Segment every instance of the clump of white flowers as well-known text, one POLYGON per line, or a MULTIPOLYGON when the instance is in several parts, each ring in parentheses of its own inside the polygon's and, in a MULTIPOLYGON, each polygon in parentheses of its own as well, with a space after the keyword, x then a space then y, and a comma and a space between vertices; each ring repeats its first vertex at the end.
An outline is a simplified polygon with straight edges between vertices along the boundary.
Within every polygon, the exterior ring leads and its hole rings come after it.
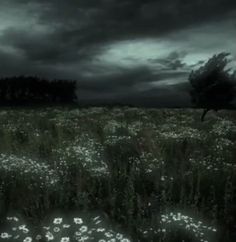
POLYGON ((36 187, 41 187, 41 188, 45 187, 50 188, 55 186, 59 182, 59 178, 56 172, 48 165, 44 163, 33 160, 27 157, 19 157, 15 155, 9 155, 1 153, 0 156, 0 179, 4 179, 4 180, 8 179, 10 183, 18 182, 21 183, 28 183, 27 187, 33 189, 36 187))
POLYGON ((0 230, 0 241, 11 241, 26 242, 30 242, 34 241, 33 238, 32 234, 28 226, 24 222, 22 219, 16 216, 7 216, 5 220, 7 226, 4 231, 2 227, 0 230))
POLYGON ((119 129, 126 128, 126 124, 118 121, 116 120, 111 120, 107 122, 104 126, 103 130, 105 134, 115 134, 119 129))
MULTIPOLYGON (((212 238, 214 238, 217 232, 217 230, 215 227, 206 225, 205 223, 201 221, 187 215, 185 215, 179 212, 173 213, 175 212, 171 212, 166 214, 162 214, 160 217, 159 225, 154 225, 156 226, 151 225, 145 228, 139 228, 138 230, 142 235, 144 237, 147 239, 153 236, 157 236, 159 239, 160 237, 164 238, 168 236, 172 235, 172 233, 176 234, 176 232, 182 234, 182 232, 184 232, 183 236, 185 236, 187 231, 187 233, 191 238, 195 238, 197 242, 198 241, 203 242, 208 242, 212 241, 212 238)), ((180 241, 187 241, 184 238, 180 241)), ((165 240, 163 241, 169 241, 167 240, 163 239, 165 240)))
POLYGON ((159 134, 161 138, 169 140, 170 139, 179 139, 177 140, 188 139, 198 140, 200 141, 205 139, 205 137, 202 132, 201 133, 198 129, 187 126, 180 126, 176 124, 165 124, 161 125, 159 130, 159 134))
POLYGON ((66 167, 70 169, 71 166, 75 166, 80 167, 89 172, 93 176, 109 175, 108 166, 104 158, 104 149, 102 145, 94 138, 89 137, 88 135, 84 134, 79 137, 72 143, 65 143, 65 147, 54 150, 57 155, 59 160, 57 168, 59 172, 63 172, 63 169, 66 167))
POLYGON ((215 123, 212 127, 211 134, 215 134, 214 135, 226 137, 230 135, 236 135, 236 125, 233 121, 225 119, 221 119, 215 123))
POLYGON ((117 143, 131 141, 132 137, 132 133, 128 128, 128 124, 125 122, 121 122, 117 120, 110 120, 104 125, 103 132, 105 139, 104 143, 106 144, 104 145, 116 145, 117 143))
POLYGON ((208 240, 207 236, 209 236, 209 232, 212 233, 216 233, 217 231, 216 227, 208 226, 201 221, 199 221, 189 216, 181 214, 180 212, 176 213, 170 212, 169 214, 165 214, 161 215, 161 221, 160 221, 162 229, 162 232, 165 231, 169 230, 174 227, 180 229, 182 229, 188 231, 201 241, 203 241, 207 242, 208 240))

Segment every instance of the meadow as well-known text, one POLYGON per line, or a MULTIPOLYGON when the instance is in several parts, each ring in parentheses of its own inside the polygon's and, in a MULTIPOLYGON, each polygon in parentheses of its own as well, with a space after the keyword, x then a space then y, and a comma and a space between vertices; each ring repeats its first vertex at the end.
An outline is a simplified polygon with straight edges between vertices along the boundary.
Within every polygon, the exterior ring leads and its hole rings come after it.
POLYGON ((236 241, 236 114, 232 111, 209 112, 205 122, 200 122, 201 110, 187 109, 149 109, 125 107, 103 108, 46 107, 38 108, 9 108, 0 109, 0 241, 59 241, 63 242, 74 241, 171 242, 231 242, 236 241))

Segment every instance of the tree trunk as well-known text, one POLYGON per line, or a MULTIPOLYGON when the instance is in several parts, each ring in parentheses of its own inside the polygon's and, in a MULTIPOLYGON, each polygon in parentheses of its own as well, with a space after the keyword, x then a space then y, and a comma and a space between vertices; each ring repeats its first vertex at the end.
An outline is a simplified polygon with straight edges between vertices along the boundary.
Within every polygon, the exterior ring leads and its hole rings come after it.
POLYGON ((207 113, 210 109, 206 108, 208 109, 204 109, 204 110, 201 117, 201 122, 203 122, 205 117, 207 113))

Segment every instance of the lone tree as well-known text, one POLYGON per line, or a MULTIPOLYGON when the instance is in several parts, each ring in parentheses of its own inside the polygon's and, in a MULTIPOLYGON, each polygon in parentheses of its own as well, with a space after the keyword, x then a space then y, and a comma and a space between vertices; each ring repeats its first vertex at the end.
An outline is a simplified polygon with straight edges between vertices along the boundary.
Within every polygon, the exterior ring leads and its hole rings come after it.
POLYGON ((213 110, 217 111, 221 109, 233 109, 232 101, 234 100, 236 92, 235 85, 236 87, 236 73, 230 73, 230 69, 227 69, 227 64, 231 61, 227 58, 230 54, 225 52, 215 55, 207 61, 207 63, 195 71, 192 71, 189 77, 189 80, 192 87, 190 91, 191 99, 195 107, 202 108, 204 109, 203 113, 201 117, 201 121, 204 121, 204 118, 208 111, 213 110))

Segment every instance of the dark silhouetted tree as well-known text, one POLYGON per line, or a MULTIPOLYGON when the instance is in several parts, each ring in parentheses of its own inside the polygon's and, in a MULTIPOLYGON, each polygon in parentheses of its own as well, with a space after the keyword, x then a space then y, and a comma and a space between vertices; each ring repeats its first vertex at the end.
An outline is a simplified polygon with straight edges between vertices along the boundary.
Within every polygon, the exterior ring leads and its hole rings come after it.
POLYGON ((201 67, 197 70, 190 73, 189 80, 192 87, 190 93, 192 102, 196 107, 204 109, 201 119, 203 122, 205 116, 209 110, 213 110, 217 111, 221 109, 233 109, 232 102, 235 97, 236 73, 230 73, 230 69, 226 69, 230 59, 226 58, 230 55, 227 53, 221 53, 216 55, 215 55, 206 62, 206 64, 201 67))

